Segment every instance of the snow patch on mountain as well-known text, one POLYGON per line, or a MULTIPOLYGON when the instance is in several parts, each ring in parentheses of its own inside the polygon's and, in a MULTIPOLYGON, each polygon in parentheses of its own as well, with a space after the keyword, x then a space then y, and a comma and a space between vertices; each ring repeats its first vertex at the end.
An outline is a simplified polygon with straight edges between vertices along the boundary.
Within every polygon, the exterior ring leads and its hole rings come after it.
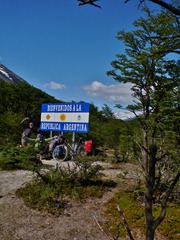
POLYGON ((26 82, 26 81, 17 75, 2 64, 0 64, 0 80, 3 80, 10 83, 19 83, 26 82))
POLYGON ((5 77, 9 78, 10 81, 13 82, 13 80, 9 75, 7 72, 6 73, 2 67, 0 67, 0 71, 4 76, 5 74, 5 77))

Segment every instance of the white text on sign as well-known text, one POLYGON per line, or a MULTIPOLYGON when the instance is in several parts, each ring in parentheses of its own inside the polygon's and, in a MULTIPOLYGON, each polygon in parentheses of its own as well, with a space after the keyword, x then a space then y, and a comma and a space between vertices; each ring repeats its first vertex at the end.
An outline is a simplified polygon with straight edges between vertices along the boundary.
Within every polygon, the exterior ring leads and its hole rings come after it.
POLYGON ((68 105, 48 105, 47 107, 47 111, 50 112, 54 112, 58 111, 59 112, 63 111, 63 112, 65 111, 70 112, 74 111, 79 112, 81 112, 81 105, 79 104, 70 104, 68 105))

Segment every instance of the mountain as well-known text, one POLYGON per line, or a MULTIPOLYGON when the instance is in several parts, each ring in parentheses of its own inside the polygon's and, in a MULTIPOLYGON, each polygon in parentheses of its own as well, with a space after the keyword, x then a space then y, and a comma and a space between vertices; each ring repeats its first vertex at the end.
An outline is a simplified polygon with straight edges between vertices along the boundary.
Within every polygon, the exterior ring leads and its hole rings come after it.
POLYGON ((6 67, 2 64, 0 64, 0 80, 3 80, 10 83, 19 83, 26 82, 26 81, 17 75, 13 72, 11 71, 6 67))

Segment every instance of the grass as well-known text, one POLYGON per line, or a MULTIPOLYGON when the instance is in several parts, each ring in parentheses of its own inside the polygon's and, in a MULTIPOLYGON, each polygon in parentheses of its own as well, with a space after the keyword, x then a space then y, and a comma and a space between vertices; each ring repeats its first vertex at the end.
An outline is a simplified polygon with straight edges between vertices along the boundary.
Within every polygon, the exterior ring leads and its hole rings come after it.
MULTIPOLYGON (((137 200, 134 194, 137 194, 132 190, 120 190, 116 195, 105 204, 107 209, 104 215, 107 220, 103 227, 106 231, 111 232, 111 234, 117 238, 114 239, 118 239, 118 237, 123 237, 127 235, 126 229, 121 216, 120 215, 117 209, 118 204, 121 209, 130 228, 131 229, 139 229, 145 235, 145 216, 144 205, 137 200)), ((167 208, 167 213, 165 218, 162 223, 158 226, 157 231, 168 239, 175 240, 180 240, 180 228, 179 224, 180 220, 180 205, 173 203, 168 203, 167 208)), ((154 217, 158 216, 160 212, 160 206, 155 204, 153 209, 154 213, 154 217)))

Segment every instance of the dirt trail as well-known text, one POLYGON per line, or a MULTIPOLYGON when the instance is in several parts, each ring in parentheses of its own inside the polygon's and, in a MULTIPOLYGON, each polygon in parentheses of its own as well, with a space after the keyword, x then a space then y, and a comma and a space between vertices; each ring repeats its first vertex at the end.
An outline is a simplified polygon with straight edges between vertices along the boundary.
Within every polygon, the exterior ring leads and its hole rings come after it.
MULTIPOLYGON (((31 209, 25 206, 22 200, 16 196, 15 191, 33 178, 33 174, 31 172, 18 170, 16 171, 0 171, 0 240, 13 240, 17 239, 26 240, 47 240, 45 239, 54 240, 104 240, 108 239, 98 225, 96 221, 102 220, 101 216, 101 212, 104 202, 114 194, 110 191, 100 199, 90 199, 87 201, 82 203, 74 202, 69 203, 64 215, 57 217, 52 216, 51 214, 43 213, 31 209)), ((53 165, 53 161, 48 163, 53 165)))
MULTIPOLYGON (((103 203, 113 196, 116 189, 115 188, 110 190, 100 199, 89 199, 85 202, 78 202, 72 201, 68 203, 64 215, 57 217, 50 214, 40 212, 26 207, 22 199, 18 198, 15 193, 17 189, 23 186, 27 182, 31 180, 33 176, 32 172, 18 170, 16 171, 0 171, 0 239, 3 240, 76 240, 109 240, 113 239, 112 236, 108 236, 103 232, 98 224, 103 221, 102 214, 104 209, 103 203)), ((104 172, 109 179, 117 179, 117 174, 123 171, 119 169, 112 169, 109 164, 104 164, 105 169, 104 172)), ((129 164, 123 166, 124 170, 129 169, 129 173, 127 177, 131 178, 135 173, 133 165, 129 164)), ((140 240, 145 239, 144 236, 140 235, 136 229, 136 240, 140 240)), ((162 240, 166 238, 159 237, 155 240, 162 240)), ((53 162, 49 162, 48 164, 53 166, 53 162)), ((124 240, 130 239, 127 236, 124 240)))

